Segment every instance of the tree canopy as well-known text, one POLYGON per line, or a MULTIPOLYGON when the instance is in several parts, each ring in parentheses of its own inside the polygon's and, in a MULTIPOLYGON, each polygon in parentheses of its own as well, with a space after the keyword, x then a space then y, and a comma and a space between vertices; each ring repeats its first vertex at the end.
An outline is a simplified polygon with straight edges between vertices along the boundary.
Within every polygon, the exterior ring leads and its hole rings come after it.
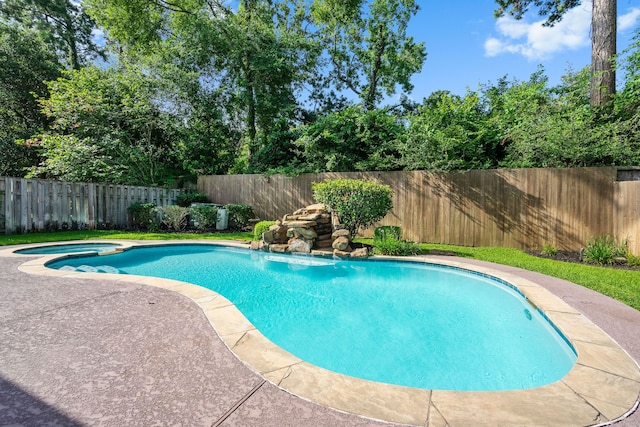
MULTIPOLYGON (((640 28, 623 56, 615 58, 615 66, 623 77, 617 93, 605 89, 606 107, 593 104, 594 67, 567 72, 560 84, 551 86, 542 67, 525 81, 502 77, 459 95, 444 90, 407 97, 413 75, 420 71, 427 56, 424 43, 407 36, 407 25, 418 9, 415 0, 241 0, 233 4, 219 0, 82 0, 0 0, 0 174, 146 185, 168 185, 203 174, 252 173, 300 174, 304 172, 386 170, 452 170, 525 167, 628 166, 640 164, 640 28), (98 46, 92 35, 104 33, 106 44, 98 46), (108 62, 94 62, 105 49, 109 51, 108 62)), ((579 1, 497 1, 499 13, 520 17, 534 7, 553 25, 579 1)))

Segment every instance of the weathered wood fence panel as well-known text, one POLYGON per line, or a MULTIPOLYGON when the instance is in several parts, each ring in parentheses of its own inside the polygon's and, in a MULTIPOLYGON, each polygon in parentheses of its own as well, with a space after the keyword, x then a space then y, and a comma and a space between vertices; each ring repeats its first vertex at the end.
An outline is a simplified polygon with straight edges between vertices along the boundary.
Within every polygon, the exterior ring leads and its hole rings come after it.
MULTIPOLYGON (((311 183, 339 177, 370 180, 390 185, 394 193, 393 201, 394 209, 380 224, 402 226, 405 238, 414 241, 472 246, 501 246, 525 249, 539 249, 546 243, 555 245, 558 249, 577 250, 591 237, 606 234, 629 239, 631 251, 640 255, 640 171, 621 171, 611 167, 602 168, 493 170, 441 173, 418 171, 305 174, 297 177, 250 175, 216 176, 201 176, 198 181, 198 190, 204 192, 217 204, 242 203, 253 206, 257 216, 263 219, 275 219, 313 202, 311 183)), ((367 230, 365 236, 371 236, 371 230, 367 230)))
POLYGON ((169 190, 160 188, 90 183, 79 183, 6 177, 0 177, 0 223, 6 234, 48 230, 69 229, 122 228, 129 227, 128 207, 134 202, 155 203, 158 207, 173 204, 181 190, 169 190))

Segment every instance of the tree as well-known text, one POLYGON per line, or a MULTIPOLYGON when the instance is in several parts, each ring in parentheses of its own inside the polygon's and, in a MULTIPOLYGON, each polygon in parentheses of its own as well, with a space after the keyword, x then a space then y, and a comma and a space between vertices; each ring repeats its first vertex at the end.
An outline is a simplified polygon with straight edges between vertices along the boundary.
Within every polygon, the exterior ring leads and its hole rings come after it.
POLYGON ((397 168, 399 155, 396 148, 404 132, 404 128, 397 117, 390 114, 385 110, 378 110, 368 111, 356 104, 339 112, 327 115, 301 129, 302 136, 294 143, 299 147, 306 167, 309 171, 318 172, 335 171, 340 172, 351 171, 382 170, 392 170, 397 168))
MULTIPOLYGON (((592 38, 591 82, 590 99, 591 105, 595 107, 603 106, 609 102, 615 94, 616 88, 615 68, 614 59, 616 55, 617 0, 592 0, 592 22, 591 26, 592 38)), ((495 12, 496 18, 508 13, 519 20, 526 13, 531 5, 538 7, 540 15, 548 17, 545 25, 551 26, 562 19, 563 15, 569 10, 581 4, 581 0, 496 0, 498 7, 495 12)))
POLYGON ((418 8, 414 0, 374 0, 370 3, 359 0, 342 1, 338 0, 315 0, 312 6, 312 15, 324 44, 327 48, 330 65, 329 77, 334 81, 338 90, 347 89, 355 93, 368 111, 374 110, 384 95, 390 96, 395 93, 398 85, 406 92, 412 90, 411 76, 420 71, 426 57, 424 43, 416 43, 412 37, 406 34, 408 22, 417 12, 418 8), (368 10, 364 9, 369 4, 368 10))
POLYGON ((303 0, 240 0, 237 10, 230 9, 226 2, 211 0, 177 0, 173 2, 137 0, 88 0, 89 11, 126 50, 133 51, 146 57, 159 57, 186 72, 195 72, 206 82, 210 90, 221 92, 226 101, 226 120, 235 121, 244 134, 246 165, 251 164, 250 157, 260 150, 272 128, 277 128, 278 119, 293 117, 298 107, 294 94, 314 68, 318 44, 307 37, 302 28, 307 15, 303 0))
POLYGON ((61 179, 151 186, 165 184, 170 177, 183 172, 179 165, 174 144, 176 118, 161 110, 156 101, 158 97, 158 85, 151 77, 134 69, 100 69, 94 66, 65 72, 65 77, 49 83, 50 98, 42 101, 43 110, 53 121, 51 129, 39 138, 44 160, 39 167, 32 169, 32 175, 44 175, 61 179))
POLYGON ((484 169, 497 166, 500 158, 500 137, 495 125, 489 120, 488 115, 482 108, 482 101, 478 93, 469 91, 463 98, 445 91, 438 91, 430 95, 416 113, 408 117, 408 126, 404 143, 399 147, 402 157, 400 161, 405 169, 451 170, 484 169))
POLYGON ((48 126, 49 120, 41 111, 37 100, 48 97, 48 89, 45 81, 60 77, 61 67, 56 57, 33 30, 21 29, 0 22, 0 104, 0 175, 24 176, 24 169, 37 163, 37 153, 30 143, 24 142, 34 134, 43 130, 48 126), (18 144, 16 140, 22 140, 23 144, 18 144))
POLYGON ((95 24, 91 18, 84 12, 80 3, 70 0, 2 0, 0 4, 0 17, 6 22, 27 29, 37 31, 42 39, 57 53, 62 62, 67 64, 69 68, 77 69, 86 64, 86 59, 92 57, 105 57, 102 49, 92 41, 95 24))

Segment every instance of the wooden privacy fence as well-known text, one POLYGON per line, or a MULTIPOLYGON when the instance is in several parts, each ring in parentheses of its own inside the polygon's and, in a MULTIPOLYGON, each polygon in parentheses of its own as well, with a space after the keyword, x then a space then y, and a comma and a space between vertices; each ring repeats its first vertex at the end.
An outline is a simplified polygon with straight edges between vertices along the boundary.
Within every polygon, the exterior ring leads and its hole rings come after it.
POLYGON ((154 203, 158 206, 173 205, 180 190, 169 190, 160 188, 90 183, 79 183, 44 180, 35 180, 7 177, 0 177, 0 225, 4 225, 4 232, 7 234, 49 230, 70 229, 124 228, 130 225, 127 209, 134 202, 154 203))
MULTIPOLYGON (((251 175, 203 176, 198 179, 198 190, 204 192, 217 204, 242 203, 253 206, 257 216, 263 219, 275 219, 313 202, 311 183, 334 178, 366 179, 389 185, 393 190, 393 211, 379 224, 401 226, 405 239, 424 242, 471 246, 502 246, 523 249, 540 249, 547 243, 564 250, 578 250, 585 245, 587 239, 604 234, 628 239, 632 253, 640 254, 640 170, 621 170, 611 167, 605 168, 489 170, 442 173, 419 171, 304 174, 296 177, 251 175)), ((363 234, 370 237, 372 228, 363 234)))

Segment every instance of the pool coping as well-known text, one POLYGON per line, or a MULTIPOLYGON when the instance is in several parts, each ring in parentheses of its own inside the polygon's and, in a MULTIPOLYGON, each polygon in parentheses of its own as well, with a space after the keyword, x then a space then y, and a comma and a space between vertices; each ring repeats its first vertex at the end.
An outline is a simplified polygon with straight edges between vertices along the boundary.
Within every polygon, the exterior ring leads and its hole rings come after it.
MULTIPOLYGON (((0 250, 0 256, 30 257, 18 268, 25 273, 49 276, 102 279, 141 284, 172 290, 190 298, 200 306, 213 328, 228 348, 249 368, 280 388, 299 397, 343 411, 379 420, 414 425, 438 426, 479 424, 480 420, 490 420, 491 425, 606 425, 625 417, 637 407, 640 390, 640 369, 635 361, 607 334, 571 306, 540 285, 516 275, 487 267, 468 264, 458 259, 452 260, 435 259, 428 256, 410 257, 374 257, 380 259, 426 262, 474 271, 504 280, 518 289, 551 320, 572 344, 578 353, 577 363, 563 379, 545 386, 526 390, 473 392, 417 389, 363 380, 335 373, 309 364, 278 347, 262 335, 229 300, 213 291, 189 283, 150 277, 101 273, 84 273, 54 270, 45 267, 45 263, 65 255, 13 254, 14 250, 44 245, 31 243, 0 250)), ((111 239, 96 241, 80 241, 84 243, 119 243, 122 250, 133 246, 148 245, 204 244, 249 248, 248 244, 226 241, 136 241, 111 239)))

